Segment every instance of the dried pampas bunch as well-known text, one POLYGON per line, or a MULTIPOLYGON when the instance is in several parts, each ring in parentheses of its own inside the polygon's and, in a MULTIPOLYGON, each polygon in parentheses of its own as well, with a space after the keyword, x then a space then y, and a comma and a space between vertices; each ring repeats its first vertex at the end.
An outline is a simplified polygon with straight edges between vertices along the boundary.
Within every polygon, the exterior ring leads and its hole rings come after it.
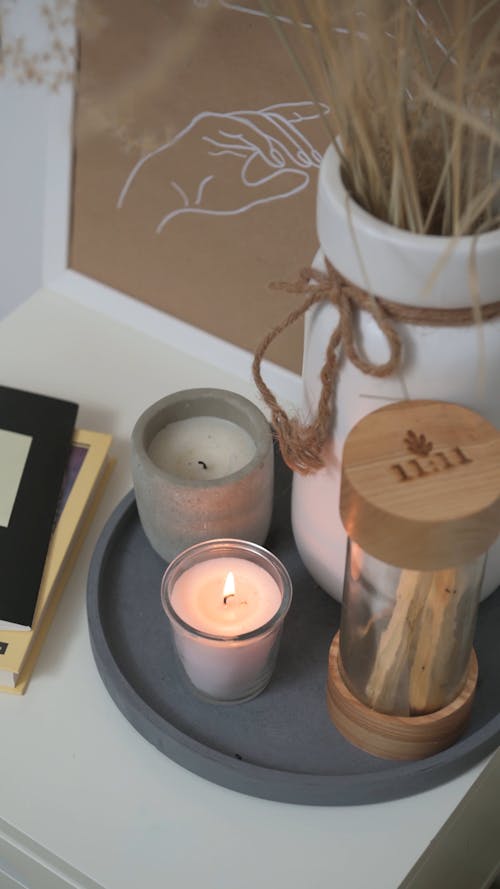
POLYGON ((263 5, 318 105, 326 102, 331 112, 323 117, 333 143, 340 155, 345 184, 355 200, 376 217, 412 232, 448 235, 478 234, 498 227, 500 220, 500 138, 499 115, 500 85, 500 0, 273 0, 262 0, 263 5))

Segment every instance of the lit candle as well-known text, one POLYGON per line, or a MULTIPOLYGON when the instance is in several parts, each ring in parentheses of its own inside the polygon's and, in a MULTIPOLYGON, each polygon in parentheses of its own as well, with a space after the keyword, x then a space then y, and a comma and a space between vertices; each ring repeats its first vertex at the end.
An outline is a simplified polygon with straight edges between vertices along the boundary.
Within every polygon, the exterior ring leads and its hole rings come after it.
POLYGON ((225 557, 205 561, 197 564, 185 571, 179 578, 172 592, 171 603, 178 616, 198 631, 221 636, 235 636, 250 632, 262 626, 275 615, 280 605, 282 597, 277 583, 264 568, 245 559, 225 557))
POLYGON ((220 417, 208 416, 197 416, 169 423, 154 436, 148 449, 149 455, 155 464, 163 470, 185 479, 191 480, 196 479, 203 480, 218 479, 240 470, 250 462, 256 453, 255 443, 247 431, 232 421, 220 417))
POLYGON ((291 584, 289 576, 279 560, 263 548, 243 541, 219 540, 196 545, 182 553, 171 564, 165 573, 162 585, 162 600, 173 629, 175 645, 182 665, 192 685, 204 696, 212 700, 227 702, 241 702, 257 695, 269 682, 276 658, 283 621, 291 600, 291 584))
POLYGON ((150 406, 137 420, 132 435, 132 472, 139 517, 144 531, 151 545, 167 562, 192 544, 210 539, 231 537, 264 544, 270 527, 273 506, 274 454, 270 426, 263 413, 247 399, 231 391, 207 388, 186 390, 171 394, 150 406))

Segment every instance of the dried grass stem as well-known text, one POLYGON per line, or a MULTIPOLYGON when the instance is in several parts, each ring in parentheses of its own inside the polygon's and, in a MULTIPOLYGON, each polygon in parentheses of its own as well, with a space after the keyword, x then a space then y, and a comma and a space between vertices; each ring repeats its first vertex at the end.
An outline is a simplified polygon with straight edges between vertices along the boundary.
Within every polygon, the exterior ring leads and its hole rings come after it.
POLYGON ((410 231, 451 236, 480 233, 498 226, 499 198, 497 182, 500 163, 500 132, 498 119, 500 102, 500 0, 316 0, 261 0, 316 102, 328 104, 331 113, 323 118, 340 156, 345 182, 353 198, 367 210, 387 222, 410 231))

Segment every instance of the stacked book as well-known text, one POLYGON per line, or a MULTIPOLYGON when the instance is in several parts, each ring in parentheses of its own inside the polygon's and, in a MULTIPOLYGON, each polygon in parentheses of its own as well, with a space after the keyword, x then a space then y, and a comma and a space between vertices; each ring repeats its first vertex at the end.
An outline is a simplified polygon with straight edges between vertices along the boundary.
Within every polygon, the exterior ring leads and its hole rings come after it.
POLYGON ((46 633, 89 523, 109 467, 108 455, 112 437, 107 434, 75 429, 77 404, 59 399, 0 386, 0 691, 20 694, 24 693, 46 633))

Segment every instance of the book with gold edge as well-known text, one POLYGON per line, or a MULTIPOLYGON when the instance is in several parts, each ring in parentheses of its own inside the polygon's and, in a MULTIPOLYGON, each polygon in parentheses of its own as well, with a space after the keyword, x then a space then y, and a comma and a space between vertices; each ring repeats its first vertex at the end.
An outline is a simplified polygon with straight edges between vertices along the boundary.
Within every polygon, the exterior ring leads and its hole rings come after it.
POLYGON ((93 512, 105 483, 110 466, 109 455, 111 435, 87 430, 75 430, 73 441, 56 513, 56 519, 48 551, 32 624, 31 630, 10 630, 0 629, 0 691, 22 694, 27 685, 44 638, 62 592, 91 521, 93 512))

